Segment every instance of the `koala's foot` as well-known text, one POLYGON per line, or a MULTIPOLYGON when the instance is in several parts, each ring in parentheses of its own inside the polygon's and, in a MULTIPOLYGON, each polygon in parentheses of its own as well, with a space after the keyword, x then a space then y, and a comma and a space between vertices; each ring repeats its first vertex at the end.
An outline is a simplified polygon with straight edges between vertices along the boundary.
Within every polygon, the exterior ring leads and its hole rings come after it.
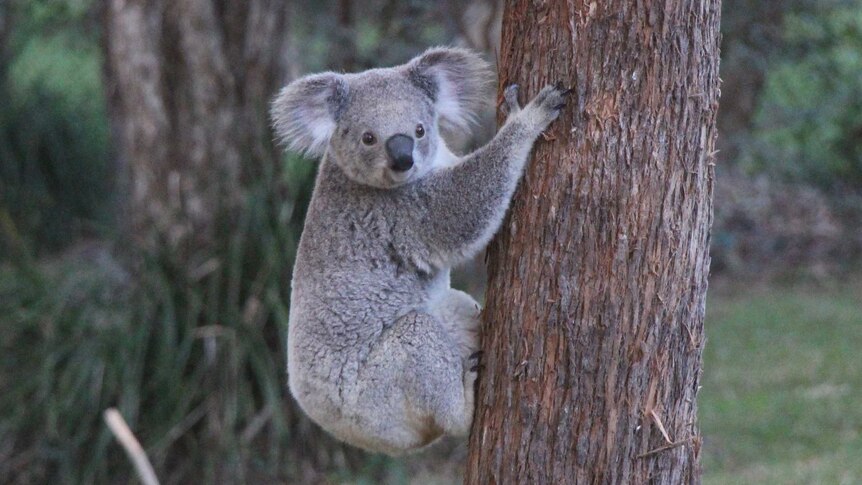
POLYGON ((471 365, 468 369, 472 372, 477 372, 484 367, 481 363, 481 358, 483 354, 483 350, 478 350, 469 356, 468 359, 471 365))
POLYGON ((430 306, 432 311, 447 330, 458 347, 460 356, 465 359, 478 349, 479 318, 480 308, 477 302, 469 295, 461 291, 450 288, 440 293, 430 306))
POLYGON ((475 406, 475 397, 477 385, 478 372, 481 367, 477 359, 471 359, 465 364, 463 375, 463 387, 464 405, 460 429, 454 430, 449 430, 450 433, 457 436, 463 436, 469 434, 470 427, 472 424, 473 414, 475 406), (473 364, 474 360, 478 363, 473 364))
MULTIPOLYGON (((560 81, 555 86, 549 85, 545 86, 531 102, 518 113, 531 127, 540 132, 547 128, 559 115, 561 111, 566 105, 566 97, 572 92, 572 88, 564 88, 560 81)), ((517 91, 515 91, 513 98, 517 98, 517 91)), ((510 94, 506 93, 507 102, 510 94)))

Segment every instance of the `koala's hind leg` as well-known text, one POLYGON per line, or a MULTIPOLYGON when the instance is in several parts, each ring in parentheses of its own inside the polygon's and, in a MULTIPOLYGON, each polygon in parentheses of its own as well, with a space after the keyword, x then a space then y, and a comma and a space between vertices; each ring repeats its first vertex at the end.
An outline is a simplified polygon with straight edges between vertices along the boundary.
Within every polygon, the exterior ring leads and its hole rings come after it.
POLYGON ((462 291, 450 288, 440 294, 431 303, 431 313, 437 317, 458 345, 461 358, 467 358, 478 350, 479 319, 481 308, 477 302, 468 294, 462 291))
POLYGON ((472 412, 474 406, 475 384, 478 369, 479 331, 481 306, 468 294, 455 289, 450 288, 440 294, 433 302, 432 312, 451 336, 457 346, 458 353, 462 360, 462 366, 465 406, 472 412))
POLYGON ((367 412, 366 421, 371 427, 370 433, 377 435, 380 443, 376 448, 392 453, 407 451, 426 445, 435 439, 443 432, 453 435, 467 435, 472 420, 473 406, 472 386, 465 386, 465 359, 461 356, 455 341, 436 315, 414 311, 402 317, 383 333, 360 371, 363 388, 359 399, 367 412))

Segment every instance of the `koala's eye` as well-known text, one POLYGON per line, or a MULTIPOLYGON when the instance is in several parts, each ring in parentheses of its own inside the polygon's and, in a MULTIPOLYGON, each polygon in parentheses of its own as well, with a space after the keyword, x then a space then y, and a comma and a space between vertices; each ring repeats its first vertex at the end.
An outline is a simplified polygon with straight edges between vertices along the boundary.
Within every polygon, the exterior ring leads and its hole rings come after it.
POLYGON ((376 141, 376 137, 370 132, 365 132, 362 136, 362 143, 368 146, 374 145, 376 141))
POLYGON ((417 138, 422 138, 425 134, 425 129, 423 125, 419 123, 416 127, 415 132, 417 138))

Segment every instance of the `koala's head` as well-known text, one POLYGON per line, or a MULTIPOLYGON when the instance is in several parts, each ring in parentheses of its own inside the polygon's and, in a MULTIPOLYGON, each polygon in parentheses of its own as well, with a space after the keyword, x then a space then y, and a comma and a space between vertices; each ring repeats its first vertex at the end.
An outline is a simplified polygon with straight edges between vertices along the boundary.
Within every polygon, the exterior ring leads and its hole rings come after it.
POLYGON ((478 110, 489 101, 488 89, 492 78, 488 64, 478 55, 465 49, 449 48, 433 48, 402 66, 370 70, 354 74, 323 73, 306 76, 287 85, 274 100, 272 112, 276 133, 288 147, 314 157, 326 154, 355 182, 381 188, 391 188, 419 179, 434 168, 436 156, 441 144, 440 125, 457 130, 468 130, 475 119, 478 110))

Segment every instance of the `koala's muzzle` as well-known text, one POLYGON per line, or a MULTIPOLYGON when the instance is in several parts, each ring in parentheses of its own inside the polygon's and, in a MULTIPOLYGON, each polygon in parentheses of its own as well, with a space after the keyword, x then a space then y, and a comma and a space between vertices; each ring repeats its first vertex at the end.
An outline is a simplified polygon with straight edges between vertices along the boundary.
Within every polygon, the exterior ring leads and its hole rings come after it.
POLYGON ((400 134, 395 134, 387 140, 385 145, 389 160, 389 167, 396 172, 404 172, 412 168, 414 163, 412 155, 414 146, 414 142, 412 138, 406 135, 400 134))

